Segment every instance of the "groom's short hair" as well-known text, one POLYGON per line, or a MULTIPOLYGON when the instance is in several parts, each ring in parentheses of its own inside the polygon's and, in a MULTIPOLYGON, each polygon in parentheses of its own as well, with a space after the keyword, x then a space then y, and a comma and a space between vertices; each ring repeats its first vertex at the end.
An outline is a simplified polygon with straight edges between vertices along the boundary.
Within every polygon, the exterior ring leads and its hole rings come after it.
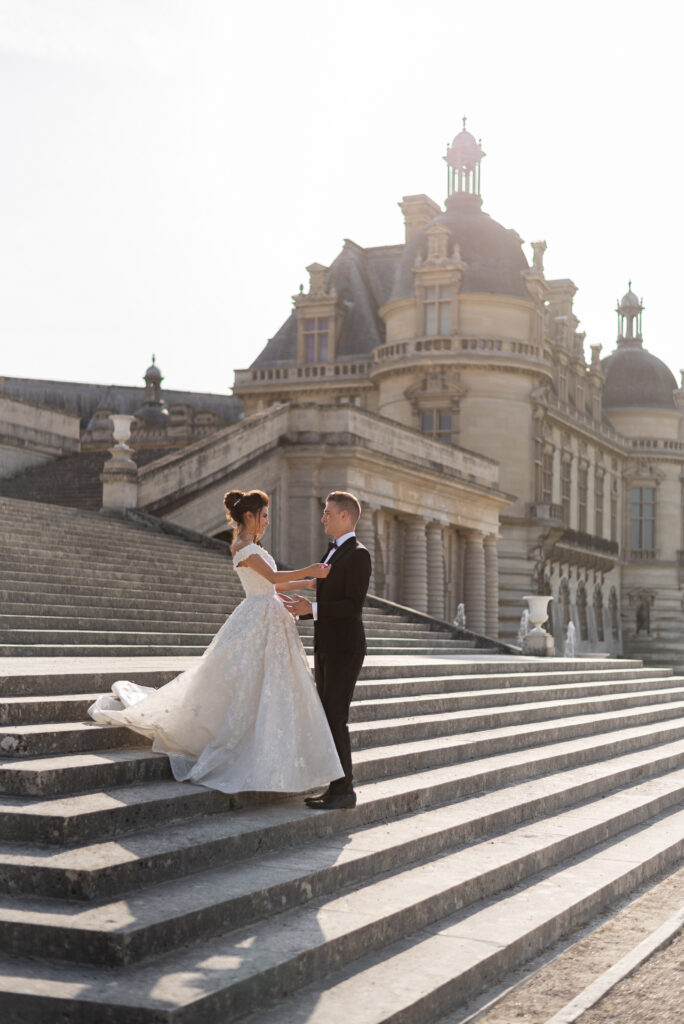
POLYGON ((326 502, 334 502, 339 509, 347 511, 353 524, 356 525, 361 515, 361 505, 358 499, 352 493, 341 491, 333 491, 327 495, 326 502))

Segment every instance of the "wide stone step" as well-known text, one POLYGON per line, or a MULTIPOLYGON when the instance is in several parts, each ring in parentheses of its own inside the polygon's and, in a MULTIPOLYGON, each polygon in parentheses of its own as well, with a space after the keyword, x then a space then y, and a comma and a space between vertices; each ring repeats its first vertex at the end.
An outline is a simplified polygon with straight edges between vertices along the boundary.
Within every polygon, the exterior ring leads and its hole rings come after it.
POLYGON ((40 564, 45 562, 68 569, 74 561, 84 563, 95 560, 99 566, 124 566, 129 563, 153 572, 157 569, 172 566, 194 572, 219 572, 228 564, 232 566, 232 555, 228 547, 223 551, 207 551, 198 545, 172 542, 173 546, 157 545, 154 535, 143 536, 137 545, 132 545, 128 538, 122 542, 106 542, 89 538, 80 534, 68 544, 55 537, 45 533, 41 538, 42 543, 22 543, 14 531, 4 539, 0 530, 0 542, 8 548, 3 564, 18 567, 27 564, 40 564))
POLYGON ((152 587, 184 593, 190 590, 207 590, 228 585, 236 592, 242 593, 237 576, 231 565, 226 564, 225 573, 217 573, 209 579, 205 573, 199 573, 189 576, 180 571, 169 570, 145 572, 123 566, 118 570, 102 570, 90 563, 72 565, 71 570, 62 572, 58 567, 52 568, 48 563, 32 568, 3 568, 2 578, 3 588, 10 588, 14 582, 30 582, 37 590, 43 590, 43 584, 70 586, 75 581, 82 581, 86 585, 115 590, 127 586, 134 590, 152 587))
MULTIPOLYGON (((626 673, 625 678, 665 678, 672 674, 670 669, 659 667, 645 668, 640 660, 554 659, 550 660, 498 657, 486 652, 481 655, 472 651, 463 657, 437 656, 427 659, 411 654, 404 654, 399 662, 390 656, 370 657, 365 660, 359 677, 361 681, 388 682, 392 685, 420 685, 422 680, 438 680, 443 677, 451 677, 456 681, 465 677, 468 689, 477 686, 476 680, 481 679, 485 685, 501 686, 518 685, 517 681, 531 674, 537 677, 542 665, 546 671, 552 667, 553 678, 562 677, 566 671, 580 672, 577 681, 613 677, 613 672, 626 673)), ((197 657, 175 656, 158 658, 132 657, 127 648, 122 656, 114 661, 110 657, 49 659, 45 662, 20 658, 0 661, 0 685, 5 696, 76 693, 107 692, 118 679, 129 679, 148 686, 159 686, 196 664, 197 657)))
MULTIPOLYGON (((113 615, 108 618, 86 618, 75 616, 0 615, 0 642, 10 642, 18 632, 17 642, 25 642, 24 635, 35 632, 38 642, 47 642, 53 639, 52 633, 73 633, 76 640, 80 640, 80 634, 84 632, 100 636, 120 632, 131 633, 130 627, 134 625, 136 634, 161 632, 165 635, 169 633, 212 635, 224 624, 226 616, 216 616, 212 618, 187 612, 184 619, 169 617, 150 620, 140 613, 135 617, 124 619, 113 615)), ((448 631, 412 629, 404 629, 403 624, 386 624, 382 622, 363 620, 367 638, 394 640, 398 646, 416 641, 444 643, 452 644, 456 641, 460 649, 474 648, 474 641, 456 640, 448 631)), ((304 637, 312 637, 314 633, 313 623, 304 622, 298 624, 300 633, 304 637)))
POLYGON ((484 675, 472 674, 444 676, 402 676, 398 673, 395 679, 376 682, 362 680, 356 685, 354 700, 423 696, 429 694, 451 693, 467 691, 509 688, 554 686, 560 684, 568 686, 580 684, 604 685, 609 688, 621 681, 640 681, 645 683, 658 680, 666 687, 673 676, 671 670, 654 667, 636 669, 605 669, 598 673, 590 670, 540 671, 531 671, 506 675, 496 674, 484 675))
MULTIPOLYGON (((442 796, 452 788, 452 802, 394 819, 388 817, 388 807, 401 806, 401 779, 360 784, 362 803, 349 815, 314 816, 297 799, 262 809, 258 821, 252 811, 216 812, 206 819, 158 827, 128 837, 124 848, 116 842, 97 842, 52 852, 16 843, 0 843, 0 892, 81 900, 101 899, 194 872, 265 856, 274 876, 273 855, 295 847, 292 857, 300 871, 305 864, 306 880, 311 890, 311 868, 322 858, 309 844, 322 838, 328 846, 343 838, 344 857, 336 861, 335 887, 397 866, 419 858, 439 856, 451 846, 515 826, 521 822, 652 777, 680 769, 684 763, 684 740, 680 740, 611 757, 616 745, 599 744, 590 754, 581 744, 566 744, 561 768, 550 775, 541 790, 537 782, 553 756, 551 746, 523 755, 506 755, 452 767, 449 772, 425 773, 408 787, 422 797, 415 784, 422 783, 423 790, 438 779, 442 796), (339 869, 348 867, 352 845, 357 845, 362 873, 340 880, 339 869), (372 824, 376 815, 387 818, 378 827, 372 824)), ((289 902, 304 896, 302 886, 289 902)))
MULTIPOLYGON (((512 743, 511 749, 551 741, 549 730, 555 728, 563 738, 594 733, 613 728, 626 728, 637 724, 678 717, 684 713, 684 701, 677 699, 678 691, 663 690, 635 694, 561 701, 547 701, 499 709, 449 712, 350 724, 352 750, 375 748, 375 773, 387 775, 402 768, 390 759, 389 765, 377 763, 386 759, 386 752, 381 748, 402 746, 407 754, 412 751, 408 744, 417 744, 417 756, 434 756, 436 748, 442 755, 449 737, 454 740, 466 732, 471 741, 481 733, 489 733, 483 739, 490 752, 502 752, 496 741, 512 743)), ((7 726, 0 729, 0 753, 8 758, 31 757, 110 749, 125 746, 139 746, 140 738, 133 731, 117 727, 101 726, 91 721, 7 726)))
MULTIPOLYGON (((653 690, 656 685, 659 692, 668 689, 676 690, 684 701, 684 683, 671 677, 663 679, 646 678, 633 680, 605 680, 579 683, 567 681, 553 685, 544 685, 453 691, 437 693, 403 694, 395 698, 384 692, 381 685, 375 684, 375 688, 382 690, 377 697, 369 697, 364 692, 364 683, 358 684, 355 699, 350 708, 350 721, 358 722, 480 708, 489 708, 530 703, 536 701, 550 701, 625 694, 653 690)), ((0 726, 41 723, 79 721, 87 719, 87 709, 99 694, 95 692, 88 694, 0 698, 0 726)))
MULTIPOLYGON (((282 1004, 269 1014, 263 1006, 356 962, 342 977, 362 977, 375 968, 374 983, 359 990, 356 1002, 327 1002, 322 1014, 320 998, 309 999, 307 1017, 299 1004, 290 1020, 338 1022, 357 1005, 356 1018, 368 1024, 401 1020, 418 1023, 445 1010, 510 967, 533 954, 681 856, 684 845, 684 810, 667 811, 667 796, 646 784, 631 810, 637 824, 625 833, 606 825, 609 840, 586 855, 596 824, 581 807, 495 839, 465 847, 437 861, 394 872, 353 890, 315 898, 306 905, 223 934, 147 964, 126 966, 126 971, 89 969, 85 986, 83 969, 65 964, 58 971, 41 963, 6 960, 0 964, 6 991, 17 1010, 68 1013, 87 1021, 149 1021, 172 1018, 190 1020, 232 1020, 251 1011, 259 1011, 261 1021, 284 1021, 282 1004), (106 990, 106 1016, 95 1017, 89 993, 106 990), (491 897, 518 883, 519 888, 491 904, 491 897), (659 804, 665 809, 658 819, 647 821, 659 804), (394 960, 392 975, 382 969, 394 960), (201 990, 190 981, 201 977, 201 990)), ((620 809, 608 798, 596 810, 619 824, 620 809)), ((164 883, 166 907, 182 895, 173 883, 164 883)))
MULTIPOLYGON (((530 875, 622 831, 680 804, 684 790, 684 770, 670 772, 667 777, 642 782, 631 791, 603 797, 600 808, 594 804, 556 814, 552 798, 548 800, 543 827, 521 830, 488 840, 485 852, 480 845, 444 854, 436 862, 387 864, 369 854, 372 835, 356 847, 353 835, 345 848, 344 869, 326 867, 331 853, 313 858, 302 872, 302 850, 295 854, 253 858, 249 864, 227 865, 184 878, 182 885, 183 912, 178 913, 179 885, 175 882, 160 883, 140 893, 129 893, 124 901, 104 902, 75 912, 72 902, 53 900, 47 908, 33 897, 0 898, 0 951, 108 966, 130 964, 229 929, 252 928, 262 936, 259 948, 270 947, 266 935, 284 932, 281 920, 262 922, 257 919, 279 912, 290 913, 295 932, 315 918, 345 907, 351 922, 364 905, 373 907, 377 925, 376 945, 401 938, 408 924, 411 931, 473 902, 474 896, 489 897, 530 875), (397 891, 397 878, 377 879, 374 875, 401 867, 401 895, 397 891), (404 915, 415 918, 399 926, 396 915, 404 915), (306 906, 322 892, 324 896, 317 907, 306 906), (354 890, 340 895, 339 888, 354 884, 354 890), (486 851, 486 870, 479 859, 486 851), (516 838, 524 840, 517 849, 516 838)), ((480 814, 496 828, 496 808, 507 805, 499 792, 498 799, 480 798, 480 814)), ((380 848, 394 852, 391 831, 380 829, 380 848)), ((471 824, 475 835, 489 834, 489 828, 476 821, 471 824)), ((403 834, 415 840, 416 833, 410 821, 403 834)), ((458 809, 469 818, 478 811, 466 806, 458 809)), ((520 813, 525 820, 534 813, 529 809, 520 813)), ((338 961, 346 957, 340 947, 338 961)), ((537 795, 537 808, 544 806, 537 795)))
MULTIPOLYGON (((300 984, 318 975, 312 985, 270 1009, 259 1009, 250 1019, 250 1024, 341 1024, 352 1015, 359 1024, 420 1024, 458 1009, 473 995, 500 981, 509 971, 552 946, 557 939, 586 923, 606 907, 677 862, 684 848, 684 811, 673 811, 606 842, 589 854, 579 854, 520 881, 511 892, 499 896, 496 902, 487 897, 426 926, 416 919, 414 933, 384 948, 381 955, 369 951, 334 974, 322 967, 301 979, 300 984)), ((239 1013, 248 999, 227 1001, 216 977, 214 1008, 224 1007, 228 1014, 239 1013)), ((273 978, 272 1001, 278 1001, 277 984, 288 991, 282 975, 269 965, 269 976, 273 978)), ((219 940, 204 952, 218 957, 219 940)), ((170 995, 170 989, 160 988, 157 996, 170 995)), ((493 850, 492 869, 496 870, 496 854, 493 850)), ((261 1006, 267 996, 260 988, 261 1006)), ((226 972, 224 982, 231 984, 230 973, 226 972)), ((190 970, 190 957, 183 965, 190 970)), ((260 1006, 258 997, 251 1005, 260 1006)))
MULTIPOLYGON (((155 644, 67 644, 63 645, 45 644, 7 644, 0 646, 0 657, 106 657, 145 656, 150 658, 175 656, 198 657, 202 655, 214 635, 210 635, 205 644, 177 644, 170 642, 155 644)), ((369 655, 386 655, 394 653, 399 657, 409 654, 419 656, 436 656, 440 654, 452 656, 467 656, 473 653, 472 648, 459 645, 459 641, 454 641, 452 646, 437 648, 431 644, 424 647, 425 642, 417 642, 413 645, 406 645, 399 650, 392 644, 385 645, 370 643, 367 649, 369 655)), ((313 641, 304 638, 304 651, 310 655, 313 651, 313 641)))
MULTIPOLYGON (((149 588, 145 596, 138 596, 133 603, 130 594, 116 596, 98 589, 95 593, 87 594, 78 592, 67 595, 60 592, 44 593, 26 585, 9 590, 0 588, 0 599, 4 611, 9 614, 32 614, 85 615, 96 611, 100 614, 113 613, 136 617, 138 613, 162 618, 170 613, 180 612, 188 607, 187 601, 175 595, 164 597, 150 597, 149 588)), ((194 599, 191 606, 195 614, 221 615, 225 618, 233 606, 232 600, 214 595, 194 599)))

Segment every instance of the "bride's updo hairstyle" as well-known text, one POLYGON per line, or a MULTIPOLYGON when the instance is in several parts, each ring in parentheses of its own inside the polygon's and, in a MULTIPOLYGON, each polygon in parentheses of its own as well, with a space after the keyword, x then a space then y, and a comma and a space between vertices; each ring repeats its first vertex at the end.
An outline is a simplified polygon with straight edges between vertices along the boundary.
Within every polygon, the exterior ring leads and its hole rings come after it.
POLYGON ((223 501, 229 518, 238 525, 244 525, 244 518, 246 513, 250 512, 257 515, 263 507, 269 507, 269 496, 261 490, 253 490, 246 492, 234 490, 225 494, 223 501))

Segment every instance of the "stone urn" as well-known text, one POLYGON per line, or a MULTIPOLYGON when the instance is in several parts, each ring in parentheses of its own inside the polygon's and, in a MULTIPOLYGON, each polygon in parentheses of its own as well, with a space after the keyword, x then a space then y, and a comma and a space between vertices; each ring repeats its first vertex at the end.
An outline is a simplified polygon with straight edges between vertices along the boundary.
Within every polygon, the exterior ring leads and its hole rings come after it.
POLYGON ((121 511, 137 506, 138 483, 137 478, 138 471, 133 456, 133 452, 127 443, 130 438, 134 416, 121 414, 112 414, 114 445, 110 450, 111 458, 105 462, 100 479, 103 485, 103 509, 121 511))
POLYGON ((538 656, 552 656, 555 652, 553 637, 542 628, 542 623, 548 618, 548 606, 552 595, 525 595, 524 600, 528 603, 529 619, 532 627, 523 639, 522 647, 523 653, 538 656))

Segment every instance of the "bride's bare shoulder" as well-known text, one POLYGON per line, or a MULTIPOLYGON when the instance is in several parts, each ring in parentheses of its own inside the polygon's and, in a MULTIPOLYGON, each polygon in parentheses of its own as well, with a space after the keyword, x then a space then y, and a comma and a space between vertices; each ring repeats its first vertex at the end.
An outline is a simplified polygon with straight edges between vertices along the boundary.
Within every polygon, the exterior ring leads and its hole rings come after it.
POLYGON ((234 564, 238 562, 246 561, 253 556, 259 554, 259 547, 253 542, 248 542, 246 543, 241 543, 231 548, 232 556, 234 564))

